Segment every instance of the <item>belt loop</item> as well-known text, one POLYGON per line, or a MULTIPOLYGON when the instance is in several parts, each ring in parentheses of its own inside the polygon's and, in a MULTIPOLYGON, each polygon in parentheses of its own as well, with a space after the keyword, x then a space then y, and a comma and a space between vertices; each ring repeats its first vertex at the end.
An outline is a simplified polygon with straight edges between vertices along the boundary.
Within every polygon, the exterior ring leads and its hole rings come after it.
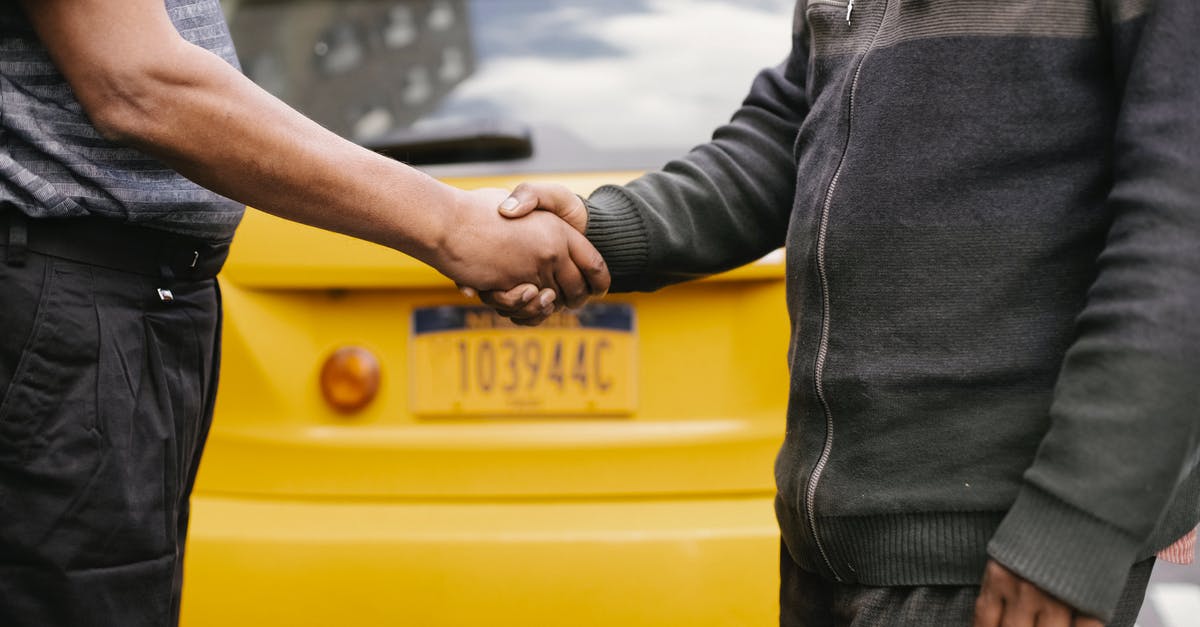
POLYGON ((26 216, 18 210, 10 208, 7 212, 8 222, 8 239, 6 259, 9 266, 19 267, 25 265, 27 259, 28 245, 28 228, 26 216))

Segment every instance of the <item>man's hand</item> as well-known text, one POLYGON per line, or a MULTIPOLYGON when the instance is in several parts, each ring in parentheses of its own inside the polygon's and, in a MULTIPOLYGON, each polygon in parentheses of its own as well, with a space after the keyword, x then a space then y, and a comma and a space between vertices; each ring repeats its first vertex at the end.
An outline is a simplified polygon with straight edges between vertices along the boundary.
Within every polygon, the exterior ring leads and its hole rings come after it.
POLYGON ((1103 623, 1097 619, 1079 614, 1073 608, 1044 592, 1034 585, 993 560, 989 560, 985 571, 980 594, 975 607, 974 627, 1103 627, 1103 623))
POLYGON ((609 275, 603 259, 578 230, 550 213, 541 213, 519 221, 505 220, 495 209, 508 195, 506 191, 489 189, 460 193, 453 209, 454 231, 446 234, 433 265, 460 285, 489 293, 495 290, 510 290, 504 296, 541 311, 553 304, 534 298, 542 289, 542 296, 558 294, 568 303, 583 303, 592 295, 604 294, 609 286, 609 275))
MULTIPOLYGON (((577 308, 583 306, 591 296, 604 295, 611 280, 605 267, 602 290, 593 289, 588 293, 564 293, 562 298, 556 298, 554 293, 546 289, 537 292, 535 286, 527 284, 505 291, 481 291, 479 295, 482 301, 502 315, 521 325, 532 326, 539 324, 562 307, 577 308)), ((585 232, 587 224, 587 209, 581 199, 565 187, 559 185, 525 183, 518 186, 499 206, 499 213, 507 218, 524 218, 538 209, 549 212, 580 234, 585 232)))
POLYGON ((554 184, 532 183, 522 183, 515 188, 509 197, 499 205, 499 212, 506 217, 517 218, 525 216, 537 209, 549 210, 582 234, 586 229, 588 218, 586 207, 581 199, 564 186, 554 184))

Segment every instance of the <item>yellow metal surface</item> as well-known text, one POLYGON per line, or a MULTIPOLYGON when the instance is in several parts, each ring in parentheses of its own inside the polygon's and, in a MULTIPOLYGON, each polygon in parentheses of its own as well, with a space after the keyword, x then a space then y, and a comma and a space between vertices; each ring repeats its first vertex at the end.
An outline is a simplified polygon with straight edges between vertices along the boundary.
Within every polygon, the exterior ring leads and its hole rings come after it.
POLYGON ((410 503, 247 501, 201 497, 193 500, 194 523, 186 562, 183 627, 243 625, 393 627, 532 626, 563 627, 766 626, 776 621, 778 539, 769 498, 645 501, 641 500, 491 503, 410 503))
MULTIPOLYGON (((414 344, 410 320, 419 308, 473 305, 436 272, 398 253, 250 211, 221 280, 226 310, 223 365, 217 410, 193 500, 183 615, 187 627, 242 625, 767 625, 775 621, 778 533, 772 514, 772 460, 782 437, 788 382, 785 364, 788 331, 780 255, 715 278, 668 288, 652 295, 615 295, 603 300, 634 308, 637 339, 627 347, 637 366, 628 376, 637 397, 628 410, 593 416, 583 412, 423 412, 411 393, 420 353, 445 349, 414 344), (320 367, 334 348, 363 346, 380 360, 379 395, 354 415, 337 412, 324 401, 319 388, 320 367)), ((555 177, 581 193, 632 174, 555 177)), ((514 186, 521 178, 450 179, 463 188, 514 186)), ((551 337, 514 329, 492 340, 551 337)))

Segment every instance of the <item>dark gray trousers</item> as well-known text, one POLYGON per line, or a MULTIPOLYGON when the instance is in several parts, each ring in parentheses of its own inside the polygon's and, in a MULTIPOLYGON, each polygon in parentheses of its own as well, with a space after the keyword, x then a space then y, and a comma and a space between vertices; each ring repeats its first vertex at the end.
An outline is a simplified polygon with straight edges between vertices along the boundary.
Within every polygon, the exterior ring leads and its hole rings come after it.
MULTIPOLYGON (((910 586, 878 587, 836 583, 804 570, 797 566, 786 548, 781 546, 780 571, 781 578, 780 601, 781 606, 780 627, 970 627, 973 622, 975 602, 979 593, 979 586, 910 586)), ((1112 621, 1108 623, 1108 627, 1133 627, 1142 604, 1155 560, 1151 558, 1134 565, 1112 621)))
POLYGON ((217 380, 220 304, 215 278, 169 280, 171 303, 159 295, 165 279, 23 250, 13 251, 3 239, 0 246, 0 624, 6 627, 168 626, 178 623, 184 541, 188 522, 188 499, 210 421, 217 380))

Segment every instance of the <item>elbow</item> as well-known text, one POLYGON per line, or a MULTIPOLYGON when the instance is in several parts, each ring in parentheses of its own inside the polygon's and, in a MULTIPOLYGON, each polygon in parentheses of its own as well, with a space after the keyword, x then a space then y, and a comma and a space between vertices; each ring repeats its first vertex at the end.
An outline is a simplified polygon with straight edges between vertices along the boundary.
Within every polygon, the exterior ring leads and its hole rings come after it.
POLYGON ((154 134, 154 111, 157 107, 152 104, 153 95, 127 89, 121 89, 87 101, 81 98, 85 111, 96 130, 105 139, 118 144, 137 146, 146 143, 154 134))
POLYGON ((151 67, 125 69, 97 75, 77 92, 78 99, 92 124, 100 135, 111 142, 138 147, 154 144, 167 121, 173 81, 165 78, 162 72, 151 67))
POLYGON ((138 138, 146 134, 142 126, 142 122, 135 112, 136 108, 127 107, 124 103, 113 100, 106 100, 102 104, 85 108, 92 125, 103 138, 111 142, 119 144, 138 144, 138 138))

